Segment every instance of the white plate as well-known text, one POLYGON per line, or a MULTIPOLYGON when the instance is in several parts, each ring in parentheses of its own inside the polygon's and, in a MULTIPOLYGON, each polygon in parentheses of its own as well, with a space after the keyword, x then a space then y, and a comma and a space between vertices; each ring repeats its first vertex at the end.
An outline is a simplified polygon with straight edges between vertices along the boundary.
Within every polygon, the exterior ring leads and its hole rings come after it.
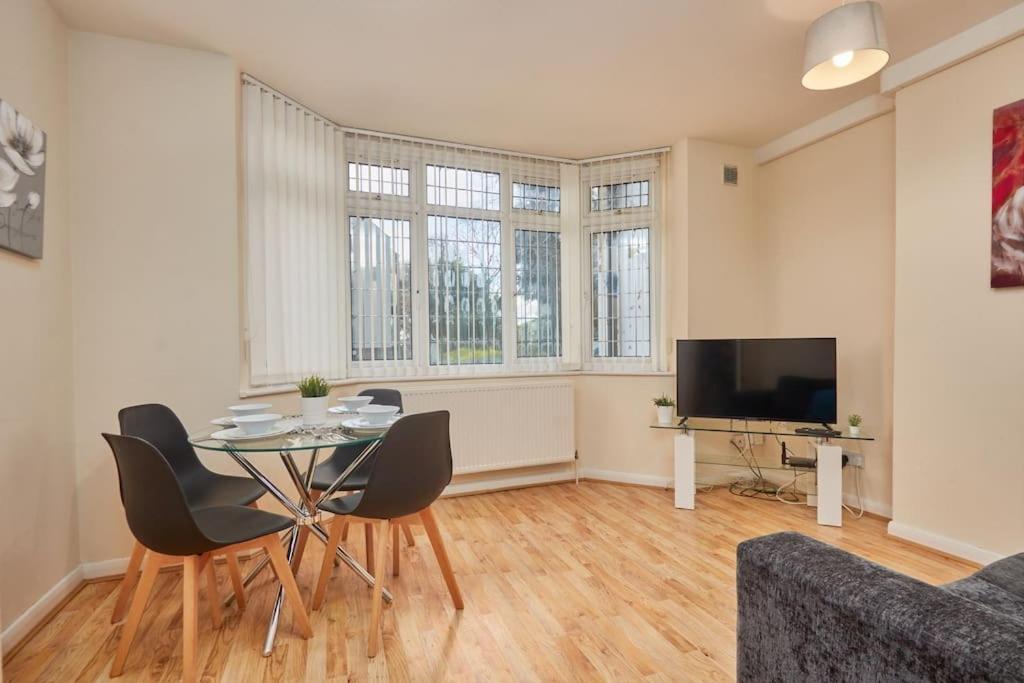
POLYGON ((253 435, 247 435, 239 428, 235 428, 220 430, 211 434, 209 438, 214 440, 233 441, 254 440, 271 438, 289 433, 293 428, 293 424, 280 424, 274 429, 264 433, 253 435))
POLYGON ((354 414, 357 412, 347 408, 343 406, 334 406, 328 408, 328 412, 336 414, 354 414))
POLYGON ((236 426, 233 417, 221 417, 211 420, 211 424, 227 428, 236 426))
POLYGON ((383 431, 396 422, 401 417, 396 415, 388 420, 385 424, 381 425, 377 424, 370 424, 366 418, 360 417, 350 418, 342 421, 343 426, 353 430, 370 431, 383 431))

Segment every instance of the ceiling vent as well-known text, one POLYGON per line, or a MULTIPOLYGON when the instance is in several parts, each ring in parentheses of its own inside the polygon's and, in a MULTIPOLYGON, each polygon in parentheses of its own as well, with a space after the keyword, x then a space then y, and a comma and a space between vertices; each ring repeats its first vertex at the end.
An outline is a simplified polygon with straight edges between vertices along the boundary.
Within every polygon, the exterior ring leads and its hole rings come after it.
POLYGON ((736 186, 738 185, 738 167, 733 165, 725 165, 723 168, 723 182, 725 185, 736 186))

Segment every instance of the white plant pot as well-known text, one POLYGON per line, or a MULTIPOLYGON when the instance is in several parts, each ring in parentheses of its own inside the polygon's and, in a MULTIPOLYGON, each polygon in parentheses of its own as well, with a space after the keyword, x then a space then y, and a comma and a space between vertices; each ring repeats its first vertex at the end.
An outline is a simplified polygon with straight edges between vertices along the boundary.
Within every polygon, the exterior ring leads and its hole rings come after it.
POLYGON ((860 432, 860 426, 850 426, 848 427, 850 436, 859 436, 860 432))
POLYGON ((302 417, 304 425, 317 425, 325 423, 327 419, 328 396, 321 397, 301 398, 302 417))
POLYGON ((673 420, 674 406, 656 406, 659 425, 671 425, 673 420))

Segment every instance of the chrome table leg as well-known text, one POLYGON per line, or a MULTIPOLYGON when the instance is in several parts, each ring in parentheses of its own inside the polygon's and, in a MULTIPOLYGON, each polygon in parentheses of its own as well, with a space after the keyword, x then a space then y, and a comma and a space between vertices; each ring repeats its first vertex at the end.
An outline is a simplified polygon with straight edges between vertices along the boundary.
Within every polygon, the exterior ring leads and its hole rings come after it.
MULTIPOLYGON (((263 651, 263 656, 269 656, 272 652, 277 631, 284 598, 284 588, 280 585, 272 612, 265 639, 263 651)), ((298 529, 296 527, 292 529, 287 552, 288 567, 290 566, 295 553, 298 540, 298 529)))

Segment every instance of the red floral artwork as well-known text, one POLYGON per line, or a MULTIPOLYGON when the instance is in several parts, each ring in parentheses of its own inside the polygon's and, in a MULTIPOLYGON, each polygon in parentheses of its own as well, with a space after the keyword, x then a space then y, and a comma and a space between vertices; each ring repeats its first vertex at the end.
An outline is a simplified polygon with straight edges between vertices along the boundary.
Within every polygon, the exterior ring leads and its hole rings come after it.
POLYGON ((1024 99, 995 110, 993 117, 993 162, 991 286, 995 288, 1024 286, 1024 99))

